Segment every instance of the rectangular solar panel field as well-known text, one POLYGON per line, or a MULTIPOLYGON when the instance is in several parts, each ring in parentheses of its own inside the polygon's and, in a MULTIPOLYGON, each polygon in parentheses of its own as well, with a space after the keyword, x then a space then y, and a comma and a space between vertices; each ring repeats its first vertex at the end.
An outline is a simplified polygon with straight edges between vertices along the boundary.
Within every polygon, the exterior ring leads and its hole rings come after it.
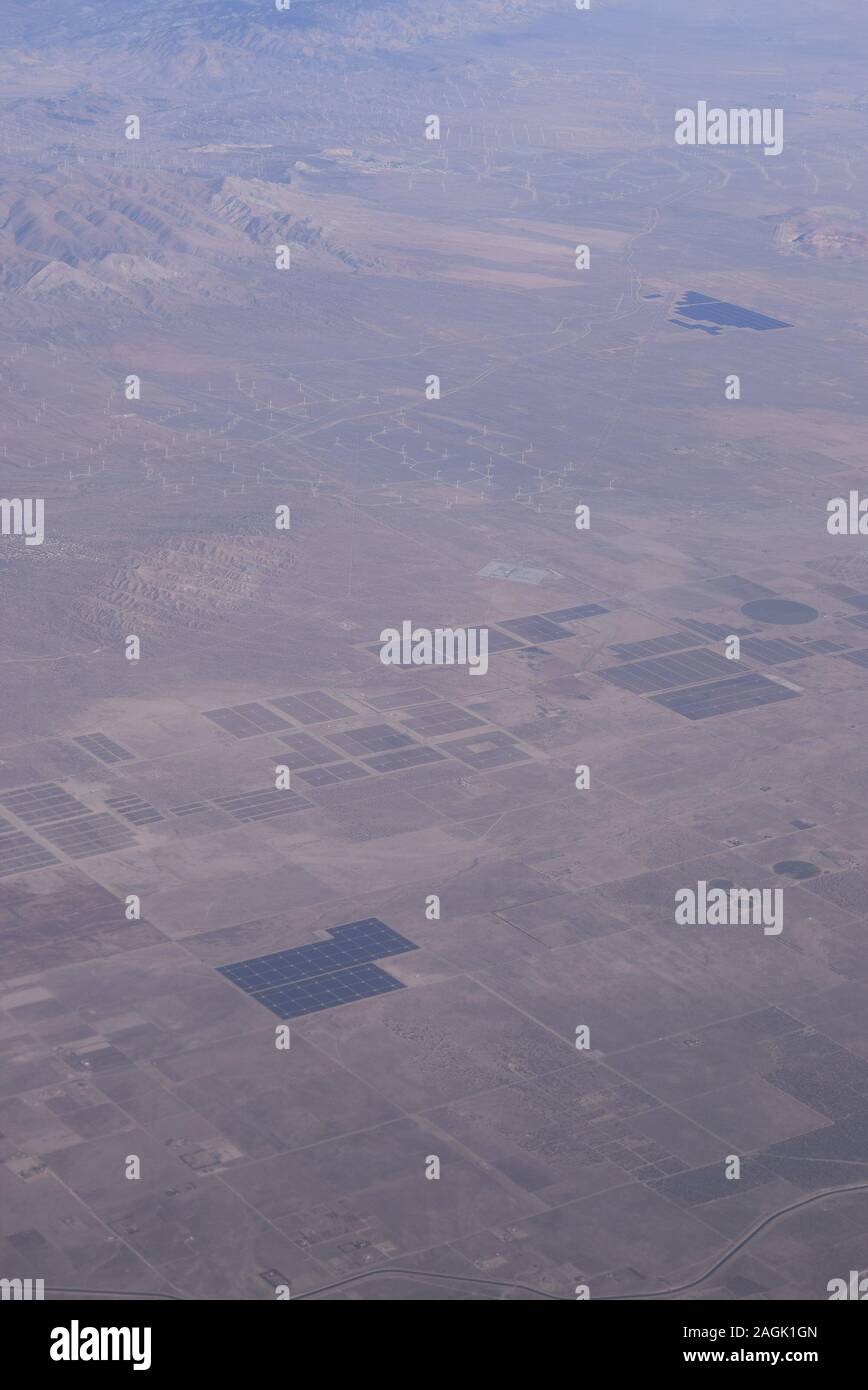
POLYGON ((370 775, 368 770, 356 764, 347 762, 333 764, 327 767, 314 767, 299 771, 298 776, 306 785, 315 786, 335 785, 370 775))
POLYGON ((774 665, 804 658, 812 654, 809 648, 801 646, 785 639, 750 637, 741 642, 742 652, 761 663, 774 665))
POLYGON ((77 744, 103 762, 109 764, 120 761, 134 760, 134 754, 117 743, 104 735, 97 733, 92 735, 84 736, 74 739, 77 744))
POLYGON ((402 722, 415 732, 426 737, 446 734, 476 727, 484 727, 484 721, 455 705, 444 703, 425 707, 402 717, 402 722))
POLYGON ((58 863, 57 857, 46 848, 22 832, 6 830, 4 822, 4 828, 0 836, 0 878, 29 869, 34 869, 58 863))
POLYGON ((479 771, 500 767, 527 760, 527 755, 511 736, 500 731, 491 732, 454 740, 442 746, 452 755, 479 771))
POLYGON ((744 636, 750 634, 754 629, 735 626, 728 627, 718 624, 691 619, 677 620, 679 625, 699 634, 714 639, 723 640, 730 635, 744 636))
POLYGON ((297 1017, 404 988, 404 984, 374 964, 366 964, 289 985, 279 986, 256 995, 257 1000, 282 1019, 297 1017))
POLYGON ((844 654, 841 659, 845 660, 853 664, 864 667, 868 667, 868 648, 857 651, 844 654))
POLYGON ((135 795, 129 795, 121 797, 106 798, 106 805, 133 825, 146 824, 162 820, 163 817, 159 811, 141 798, 135 795))
POLYGON ((444 754, 431 747, 416 745, 415 746, 364 758, 363 761, 373 770, 380 773, 388 773, 423 765, 444 759, 444 754))
POLYGON ((630 661, 663 655, 700 646, 703 639, 698 636, 690 636, 686 634, 672 634, 630 643, 614 644, 607 648, 623 661, 630 661))
POLYGON ((707 298, 689 291, 677 306, 677 312, 684 317, 730 327, 748 328, 757 331, 765 331, 790 327, 791 324, 728 302, 707 298))
POLYGON ((415 944, 374 917, 328 929, 332 941, 319 941, 220 967, 219 973, 283 1018, 302 1015, 403 987, 399 981, 372 963, 377 960, 418 949, 415 944))
POLYGON ((262 731, 259 727, 236 711, 228 708, 203 711, 204 717, 225 731, 238 738, 258 736, 262 731))
POLYGON ((757 673, 686 688, 668 694, 653 696, 652 701, 692 720, 696 720, 758 707, 788 699, 797 698, 797 694, 757 673))
POLYGON ((700 649, 657 659, 651 659, 621 666, 607 668, 598 673, 601 677, 622 688, 636 693, 650 693, 720 676, 729 675, 732 671, 732 663, 718 653, 700 649))
POLYGON ((555 623, 570 622, 604 614, 611 611, 601 605, 592 603, 554 611, 543 614, 543 617, 555 623))
POLYGON ((36 826, 84 815, 92 814, 91 809, 56 784, 44 784, 23 788, 7 793, 0 799, 0 803, 25 823, 36 826))
POLYGON ((403 708, 436 701, 440 698, 434 692, 423 686, 414 686, 402 691, 398 690, 385 694, 370 694, 363 697, 366 704, 380 711, 403 708))
POLYGON ((717 593, 722 593, 743 603, 752 599, 776 597, 776 591, 737 574, 731 574, 718 577, 712 580, 704 581, 710 589, 717 593))
POLYGON ((76 737, 73 741, 102 762, 109 764, 119 761, 133 760, 135 755, 112 740, 102 733, 97 732, 88 735, 76 737))
POLYGON ((40 832, 52 844, 72 858, 80 858, 118 848, 125 848, 135 844, 135 839, 125 826, 108 813, 89 815, 54 823, 50 826, 42 828, 40 832))
POLYGON ((281 732, 290 727, 289 721, 269 710, 262 704, 254 702, 233 707, 233 712, 248 720, 262 731, 271 732, 281 732))
POLYGON ((289 790, 282 790, 272 787, 245 794, 216 799, 214 804, 227 812, 238 820, 251 821, 266 819, 311 806, 311 802, 289 790))
POLYGON ((805 645, 808 650, 816 654, 834 654, 846 650, 848 644, 843 643, 827 639, 812 639, 805 641, 805 645))
POLYGON ((309 724, 344 718, 354 715, 355 711, 322 691, 315 691, 275 698, 269 698, 268 703, 303 724, 309 724))
POLYGON ((292 982, 346 967, 417 949, 416 945, 377 919, 365 919, 330 930, 331 941, 317 941, 219 968, 221 973, 248 993, 279 984, 292 982))
POLYGON ((374 753, 412 746, 415 741, 406 734, 386 724, 366 726, 366 727, 341 734, 329 735, 329 739, 334 745, 351 754, 374 753))
POLYGON ((548 618, 541 615, 532 615, 527 617, 510 620, 499 621, 499 626, 529 642, 536 643, 558 640, 575 635, 570 630, 562 627, 548 618))
POLYGON ((338 761, 342 756, 335 750, 311 735, 303 732, 280 736, 287 749, 286 754, 281 755, 291 770, 307 768, 338 761))
POLYGON ((488 627, 488 650, 490 654, 506 650, 518 648, 524 644, 516 635, 501 631, 495 627, 488 627))

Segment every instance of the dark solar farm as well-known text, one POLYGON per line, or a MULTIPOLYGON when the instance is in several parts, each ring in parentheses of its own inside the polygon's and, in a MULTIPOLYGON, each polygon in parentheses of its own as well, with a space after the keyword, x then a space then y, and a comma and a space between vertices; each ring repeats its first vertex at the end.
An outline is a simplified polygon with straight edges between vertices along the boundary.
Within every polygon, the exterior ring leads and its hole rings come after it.
POLYGON ((402 983, 382 969, 373 967, 372 962, 416 949, 414 944, 376 919, 365 920, 327 929, 332 939, 220 967, 221 974, 281 1018, 296 1017, 370 997, 403 987, 402 983))
POLYGON ((713 298, 690 290, 682 298, 676 306, 676 312, 684 318, 696 320, 725 327, 742 328, 760 332, 792 327, 791 324, 764 314, 713 298))

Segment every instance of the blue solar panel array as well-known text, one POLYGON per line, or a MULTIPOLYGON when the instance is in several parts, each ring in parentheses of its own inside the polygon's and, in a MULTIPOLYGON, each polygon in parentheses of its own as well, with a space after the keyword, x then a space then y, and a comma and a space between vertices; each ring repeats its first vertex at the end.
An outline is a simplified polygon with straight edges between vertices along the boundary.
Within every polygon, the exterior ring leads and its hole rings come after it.
POLYGON ((687 292, 676 307, 676 311, 686 318, 701 320, 719 325, 751 329, 755 331, 764 331, 789 327, 791 324, 740 306, 701 295, 696 292, 687 292))
POLYGON ((254 998, 283 1020, 324 1010, 343 1004, 404 988, 402 983, 375 964, 368 963, 290 984, 283 985, 253 994, 254 998))
POLYGON ((219 972, 281 1018, 296 1017, 404 987, 401 982, 372 962, 419 948, 375 917, 329 929, 330 941, 321 941, 219 967, 219 972))

